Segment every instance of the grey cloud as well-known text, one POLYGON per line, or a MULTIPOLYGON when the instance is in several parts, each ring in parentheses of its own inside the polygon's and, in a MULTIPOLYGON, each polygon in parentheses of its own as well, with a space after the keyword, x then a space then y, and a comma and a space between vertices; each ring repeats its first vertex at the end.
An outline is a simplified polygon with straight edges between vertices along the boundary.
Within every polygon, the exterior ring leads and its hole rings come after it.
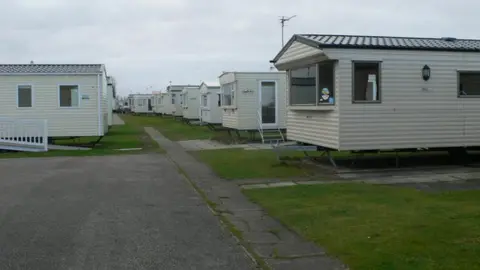
POLYGON ((121 93, 144 91, 148 84, 158 89, 166 86, 169 81, 177 83, 197 83, 202 80, 213 81, 224 70, 269 70, 269 61, 281 48, 279 19, 280 15, 299 15, 288 24, 285 30, 286 41, 293 33, 320 33, 419 36, 452 36, 467 38, 477 38, 476 10, 480 7, 480 3, 472 0, 457 1, 369 0, 338 0, 329 2, 314 0, 260 0, 229 1, 213 0, 206 1, 192 0, 31 0, 0 0, 0 56, 3 62, 14 63, 27 63, 31 60, 41 63, 106 63, 108 73, 116 76, 121 93))

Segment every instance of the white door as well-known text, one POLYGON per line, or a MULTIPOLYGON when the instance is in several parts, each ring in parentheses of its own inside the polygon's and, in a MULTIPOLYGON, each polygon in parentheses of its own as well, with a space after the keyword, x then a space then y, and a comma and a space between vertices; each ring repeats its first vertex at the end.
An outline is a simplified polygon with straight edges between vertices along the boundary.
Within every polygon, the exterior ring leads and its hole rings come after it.
POLYGON ((259 86, 259 112, 261 120, 262 126, 263 128, 276 127, 278 124, 278 110, 277 87, 277 81, 260 81, 259 86))

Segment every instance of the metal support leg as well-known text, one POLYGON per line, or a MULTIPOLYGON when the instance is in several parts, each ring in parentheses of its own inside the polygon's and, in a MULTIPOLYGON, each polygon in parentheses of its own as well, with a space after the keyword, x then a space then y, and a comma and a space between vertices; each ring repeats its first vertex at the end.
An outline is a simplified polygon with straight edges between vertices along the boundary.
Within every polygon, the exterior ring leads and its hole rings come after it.
POLYGON ((329 160, 335 169, 336 167, 337 169, 337 166, 332 156, 331 155, 330 151, 328 150, 326 150, 328 158, 329 158, 329 160))

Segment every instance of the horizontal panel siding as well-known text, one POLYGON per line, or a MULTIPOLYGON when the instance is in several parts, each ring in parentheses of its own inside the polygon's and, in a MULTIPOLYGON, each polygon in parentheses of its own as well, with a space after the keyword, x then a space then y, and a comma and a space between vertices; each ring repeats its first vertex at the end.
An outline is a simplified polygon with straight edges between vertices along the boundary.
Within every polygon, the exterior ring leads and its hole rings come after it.
POLYGON ((237 113, 235 110, 231 109, 222 109, 223 113, 222 114, 222 126, 234 129, 238 129, 238 118, 237 113))
POLYGON ((312 58, 313 56, 317 56, 323 54, 323 52, 319 49, 296 41, 291 44, 291 45, 283 54, 278 60, 275 64, 277 66, 281 66, 288 63, 289 64, 308 58, 312 58))
MULTIPOLYGON (((311 110, 307 111, 301 110, 295 110, 287 109, 287 121, 286 125, 287 131, 287 139, 300 142, 329 148, 338 149, 339 145, 339 108, 338 110, 339 97, 336 91, 335 93, 336 97, 336 104, 331 111, 323 111, 311 110)), ((335 73, 335 92, 340 86, 338 73, 335 73)), ((287 86, 286 97, 286 101, 289 105, 289 90, 287 86)), ((287 85, 289 85, 288 80, 287 81, 287 85)))
MULTIPOLYGON (((49 135, 54 137, 61 136, 94 136, 98 135, 99 118, 98 109, 98 77, 95 75, 83 75, 81 76, 0 76, 0 117, 10 117, 20 119, 47 119, 49 135), (80 93, 80 107, 76 108, 59 108, 59 93, 58 84, 78 84, 80 93), (33 84, 34 92, 33 108, 17 108, 17 84, 33 84), (82 100, 81 95, 88 95, 89 99, 82 100)), ((108 120, 106 89, 105 83, 105 90, 102 94, 102 99, 101 104, 104 106, 101 120, 105 121, 105 127, 108 120)))
POLYGON ((279 128, 286 128, 286 74, 284 73, 273 72, 271 73, 267 72, 265 73, 236 73, 237 83, 237 97, 238 129, 247 130, 256 130, 259 126, 258 122, 259 98, 259 89, 260 81, 264 80, 271 81, 276 81, 277 85, 278 113, 278 118, 277 120, 279 128), (247 92, 243 92, 246 90, 250 90, 247 92))
POLYGON ((469 146, 480 145, 480 99, 472 98, 457 98, 457 70, 480 70, 480 54, 471 53, 445 52, 394 51, 330 49, 325 51, 328 56, 339 60, 337 70, 340 80, 340 149, 349 150, 407 148, 469 146), (381 81, 381 104, 352 104, 352 60, 382 60, 381 81), (421 70, 424 65, 428 65, 431 70, 431 77, 428 82, 424 82, 421 76, 421 70))

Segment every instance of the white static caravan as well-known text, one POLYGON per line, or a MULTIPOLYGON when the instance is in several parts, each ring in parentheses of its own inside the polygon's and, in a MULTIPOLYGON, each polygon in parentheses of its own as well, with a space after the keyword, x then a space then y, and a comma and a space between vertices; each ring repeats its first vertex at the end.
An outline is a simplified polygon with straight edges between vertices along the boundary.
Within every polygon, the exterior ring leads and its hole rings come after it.
POLYGON ((170 93, 162 93, 160 97, 160 113, 164 115, 172 115, 173 110, 173 106, 172 101, 170 97, 170 93))
POLYGON ((454 148, 480 145, 480 40, 464 40, 452 38, 416 38, 319 35, 294 35, 279 53, 272 61, 278 69, 288 71, 290 84, 287 92, 289 97, 287 132, 289 139, 330 149, 358 151, 365 150, 413 149, 424 148, 454 148))
POLYGON ((161 114, 161 97, 163 93, 162 93, 159 91, 154 91, 156 92, 152 92, 152 99, 153 113, 157 114, 161 114))
POLYGON ((191 121, 198 120, 200 117, 200 94, 199 87, 185 87, 183 91, 182 90, 183 108, 183 112, 182 117, 187 121, 191 121))
POLYGON ((209 83, 203 82, 200 86, 200 120, 208 124, 222 124, 221 94, 220 88, 220 84, 216 83, 209 83))
MULTIPOLYGON (((108 120, 107 77, 104 64, 73 64, 69 65, 61 64, 1 64, 0 70, 0 149, 6 149, 5 144, 9 143, 12 147, 10 149, 35 148, 36 146, 27 142, 13 141, 6 142, 7 137, 13 136, 19 138, 28 136, 37 138, 40 134, 44 137, 62 137, 103 136, 108 132, 108 120), (22 130, 29 133, 23 134, 22 130)), ((43 146, 42 150, 46 150, 46 139, 43 146)))
POLYGON ((222 125, 227 128, 237 130, 248 131, 252 132, 259 131, 263 141, 265 131, 273 131, 283 139, 281 131, 286 125, 285 121, 286 117, 286 93, 285 89, 286 85, 286 72, 225 72, 219 78, 222 95, 222 102, 221 107, 223 111, 222 120, 222 125))
POLYGON ((169 85, 167 88, 167 93, 169 93, 171 101, 171 105, 172 105, 170 114, 177 117, 182 117, 183 115, 183 107, 182 92, 185 87, 199 87, 196 85, 169 85))
POLYGON ((148 114, 153 113, 153 95, 151 94, 134 94, 133 97, 133 101, 132 112, 136 114, 148 114))

